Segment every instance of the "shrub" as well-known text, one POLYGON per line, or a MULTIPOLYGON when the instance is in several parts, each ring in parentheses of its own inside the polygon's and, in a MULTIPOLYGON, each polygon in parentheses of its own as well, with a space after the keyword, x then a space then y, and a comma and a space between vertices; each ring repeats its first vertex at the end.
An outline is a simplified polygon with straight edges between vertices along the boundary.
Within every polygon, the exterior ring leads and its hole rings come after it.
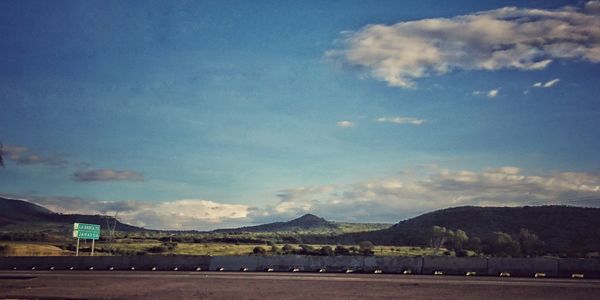
POLYGON ((147 252, 154 253, 163 253, 163 252, 167 251, 167 247, 166 247, 163 245, 156 245, 158 246, 154 246, 147 248, 147 252))
POLYGON ((267 252, 265 248, 258 246, 253 249, 253 253, 259 255, 263 255, 267 253, 265 252, 267 252))

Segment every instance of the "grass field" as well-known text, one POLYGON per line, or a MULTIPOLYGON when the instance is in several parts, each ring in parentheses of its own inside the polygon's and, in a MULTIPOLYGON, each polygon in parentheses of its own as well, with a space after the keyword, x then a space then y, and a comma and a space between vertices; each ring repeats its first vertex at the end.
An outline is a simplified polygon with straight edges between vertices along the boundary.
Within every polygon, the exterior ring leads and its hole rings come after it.
MULTIPOLYGON (((160 254, 161 255, 210 255, 214 256, 235 255, 252 255, 254 247, 261 247, 268 251, 272 248, 264 244, 242 244, 220 243, 177 243, 176 246, 163 248, 164 251, 153 253, 149 249, 163 246, 163 243, 156 241, 145 241, 141 242, 96 243, 95 255, 109 255, 108 249, 116 250, 116 253, 136 255, 142 253, 146 255, 160 254)), ((5 256, 62 256, 75 255, 74 251, 64 250, 57 244, 20 242, 4 242, 0 246, 5 248, 0 255, 5 256)), ((376 256, 429 256, 434 255, 434 248, 391 246, 375 246, 373 250, 376 256)), ((82 255, 87 255, 91 246, 90 242, 85 243, 81 241, 80 248, 82 255)), ((326 245, 310 245, 317 249, 326 245)), ((440 249, 436 255, 441 255, 445 249, 440 249)), ((283 244, 276 244, 279 249, 283 248, 283 244)), ((295 249, 300 247, 296 244, 291 244, 295 249)), ((267 252, 267 256, 275 253, 267 252)), ((328 245, 334 248, 337 245, 328 245)), ((353 245, 345 245, 345 247, 350 247, 353 245)))
POLYGON ((14 242, 10 243, 5 243, 1 244, 2 254, 4 256, 59 256, 70 255, 70 251, 66 251, 55 245, 38 243, 23 243, 14 242))

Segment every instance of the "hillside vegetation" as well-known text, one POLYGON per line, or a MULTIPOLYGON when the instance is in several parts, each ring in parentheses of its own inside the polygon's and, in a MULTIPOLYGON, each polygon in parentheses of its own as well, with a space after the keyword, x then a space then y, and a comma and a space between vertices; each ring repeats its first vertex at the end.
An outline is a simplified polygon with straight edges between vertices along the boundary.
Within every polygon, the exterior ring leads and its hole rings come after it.
POLYGON ((514 236, 518 235, 521 229, 526 229, 535 234, 545 243, 545 250, 552 253, 586 253, 600 250, 600 208, 571 207, 565 206, 513 207, 477 207, 467 206, 444 209, 424 214, 420 216, 403 221, 387 229, 371 232, 341 235, 336 239, 341 242, 350 242, 364 240, 368 240, 378 244, 401 245, 429 245, 431 241, 431 227, 436 226, 444 227, 453 230, 461 229, 472 237, 487 238, 497 232, 502 232, 514 236))

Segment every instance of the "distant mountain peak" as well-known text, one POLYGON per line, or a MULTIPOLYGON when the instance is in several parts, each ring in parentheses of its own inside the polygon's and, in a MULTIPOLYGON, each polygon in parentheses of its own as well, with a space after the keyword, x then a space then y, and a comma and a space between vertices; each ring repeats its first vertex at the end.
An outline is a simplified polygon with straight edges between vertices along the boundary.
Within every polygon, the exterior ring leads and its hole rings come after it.
POLYGON ((286 223, 290 225, 299 225, 308 226, 327 225, 331 225, 331 223, 323 218, 317 216, 313 214, 308 213, 300 217, 287 222, 286 223))

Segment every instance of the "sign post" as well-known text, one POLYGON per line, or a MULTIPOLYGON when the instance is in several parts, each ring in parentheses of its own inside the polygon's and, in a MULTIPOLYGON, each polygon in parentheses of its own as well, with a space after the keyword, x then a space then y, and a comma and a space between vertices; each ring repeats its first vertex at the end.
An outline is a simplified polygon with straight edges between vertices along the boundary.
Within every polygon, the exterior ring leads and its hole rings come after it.
POLYGON ((94 252, 95 240, 98 240, 100 236, 100 225, 94 224, 78 223, 74 223, 73 230, 73 238, 77 238, 77 242, 76 255, 77 257, 79 255, 79 251, 80 239, 86 239, 84 240, 91 239, 92 241, 92 245, 91 256, 93 256, 94 252))

